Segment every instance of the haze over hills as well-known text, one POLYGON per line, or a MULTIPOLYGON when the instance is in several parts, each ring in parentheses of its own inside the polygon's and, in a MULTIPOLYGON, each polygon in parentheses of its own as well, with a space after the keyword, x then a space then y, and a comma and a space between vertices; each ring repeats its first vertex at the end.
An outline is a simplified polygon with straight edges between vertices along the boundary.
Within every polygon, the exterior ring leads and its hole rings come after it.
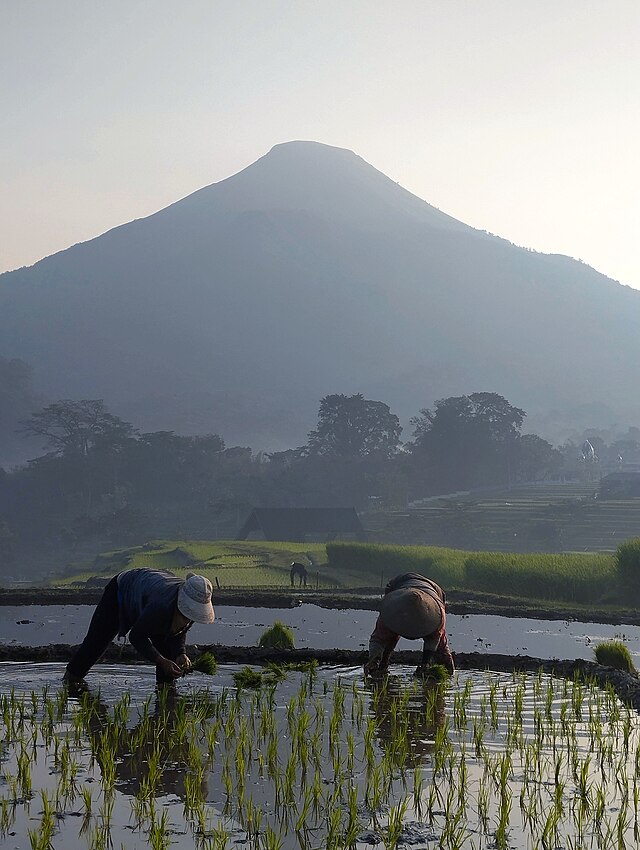
POLYGON ((0 357, 22 359, 33 367, 36 391, 47 398, 104 398, 112 412, 146 430, 171 429, 183 434, 218 432, 228 443, 270 449, 299 446, 315 423, 319 399, 330 392, 359 393, 386 402, 404 421, 438 398, 483 390, 499 392, 534 416, 597 402, 631 424, 639 410, 634 395, 640 352, 640 293, 615 282, 582 263, 563 256, 538 254, 460 223, 408 192, 351 152, 313 142, 291 142, 279 146, 238 174, 202 189, 151 216, 124 225, 25 268, 0 275, 0 357))

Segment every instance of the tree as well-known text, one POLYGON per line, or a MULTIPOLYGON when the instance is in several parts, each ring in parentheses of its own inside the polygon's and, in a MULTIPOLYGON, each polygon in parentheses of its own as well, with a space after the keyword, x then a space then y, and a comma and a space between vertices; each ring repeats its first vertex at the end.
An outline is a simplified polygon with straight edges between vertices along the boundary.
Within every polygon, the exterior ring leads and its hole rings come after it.
POLYGON ((423 408, 418 417, 414 417, 411 421, 415 428, 414 435, 414 443, 418 445, 437 435, 448 435, 464 433, 466 437, 475 434, 495 443, 516 439, 526 415, 524 411, 511 405, 506 399, 498 394, 482 392, 460 397, 452 397, 436 401, 434 412, 423 408))
POLYGON ((423 479, 427 478, 429 492, 449 492, 480 486, 510 483, 516 443, 525 415, 524 411, 512 405, 503 397, 496 393, 484 392, 438 400, 433 410, 424 409, 412 421, 415 429, 411 446, 412 458, 423 479))
POLYGON ((90 514, 101 499, 120 490, 123 464, 129 444, 134 442, 135 430, 132 425, 111 414, 102 400, 61 400, 34 413, 23 423, 22 432, 46 439, 46 446, 52 450, 43 457, 30 461, 29 468, 34 479, 37 479, 44 495, 73 511, 90 514))
POLYGON ((23 360, 0 358, 0 464, 12 465, 23 461, 34 450, 18 433, 19 422, 32 411, 43 403, 32 388, 32 368, 23 360))
POLYGON ((563 458, 561 453, 545 440, 534 434, 520 435, 516 442, 516 448, 514 468, 517 479, 521 481, 536 481, 551 478, 559 478, 563 463, 563 458))
POLYGON ((382 402, 365 399, 361 393, 351 396, 333 394, 323 398, 320 403, 317 428, 309 433, 306 450, 309 455, 328 456, 339 458, 392 457, 397 451, 402 430, 398 417, 391 413, 389 406, 382 402))
POLYGON ((111 448, 122 443, 136 433, 133 426, 108 412, 103 400, 63 400, 49 405, 41 410, 32 414, 23 424, 22 431, 27 434, 46 438, 48 447, 57 455, 86 457, 96 448, 111 448))

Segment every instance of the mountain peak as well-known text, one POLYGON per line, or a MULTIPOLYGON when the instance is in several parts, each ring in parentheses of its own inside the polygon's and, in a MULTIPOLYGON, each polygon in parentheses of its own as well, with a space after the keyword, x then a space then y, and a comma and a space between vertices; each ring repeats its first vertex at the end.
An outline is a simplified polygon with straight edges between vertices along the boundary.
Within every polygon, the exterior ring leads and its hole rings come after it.
POLYGON ((319 399, 328 392, 359 393, 385 402, 405 418, 439 398, 490 388, 530 412, 600 400, 621 416, 628 410, 640 349, 636 328, 640 319, 640 294, 615 287, 590 268, 569 260, 528 252, 469 228, 411 194, 350 150, 301 139, 279 144, 249 167, 158 212, 42 261, 35 266, 3 275, 0 290, 0 355, 29 362, 37 379, 36 389, 48 398, 103 398, 113 412, 143 428, 191 433, 217 431, 229 442, 261 448, 298 445, 312 426, 319 399), (566 333, 573 326, 581 329, 577 338, 566 333))
POLYGON ((348 159, 365 162, 362 158, 349 149, 331 145, 317 141, 307 140, 291 140, 291 141, 275 144, 265 156, 270 157, 282 156, 291 157, 322 158, 330 157, 334 159, 348 159))
POLYGON ((410 223, 457 230, 470 228, 438 210, 405 189, 351 150, 314 141, 294 140, 274 145, 269 152, 241 171, 223 181, 206 187, 173 206, 182 208, 183 212, 192 207, 206 208, 210 203, 217 208, 223 204, 227 212, 283 210, 304 211, 311 215, 338 222, 354 222, 364 229, 382 232, 410 223))

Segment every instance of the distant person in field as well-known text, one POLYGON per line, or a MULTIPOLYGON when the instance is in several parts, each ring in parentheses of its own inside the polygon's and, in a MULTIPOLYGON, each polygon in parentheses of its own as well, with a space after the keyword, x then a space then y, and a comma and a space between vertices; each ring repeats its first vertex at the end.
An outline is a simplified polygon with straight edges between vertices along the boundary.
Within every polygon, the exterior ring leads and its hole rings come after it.
POLYGON ((178 678, 192 666, 186 652, 186 635, 194 622, 206 624, 212 623, 215 617, 212 601, 212 587, 208 578, 190 573, 184 580, 164 570, 146 569, 132 569, 120 573, 108 582, 92 617, 86 637, 67 665, 64 681, 71 685, 79 683, 104 653, 115 636, 129 635, 130 642, 143 657, 156 665, 156 678, 159 683, 170 682, 178 678))
POLYGON ((446 627, 445 593, 439 585, 418 573, 407 573, 396 577, 387 584, 376 624, 369 643, 369 657, 364 669, 366 675, 387 670, 390 657, 400 637, 423 640, 422 660, 416 671, 416 675, 428 674, 428 668, 433 664, 442 664, 451 676, 455 671, 454 662, 448 643, 446 627))
POLYGON ((300 588, 304 584, 305 588, 307 585, 307 578, 308 574, 304 565, 298 562, 291 562, 290 579, 291 587, 295 587, 295 577, 298 577, 300 588))

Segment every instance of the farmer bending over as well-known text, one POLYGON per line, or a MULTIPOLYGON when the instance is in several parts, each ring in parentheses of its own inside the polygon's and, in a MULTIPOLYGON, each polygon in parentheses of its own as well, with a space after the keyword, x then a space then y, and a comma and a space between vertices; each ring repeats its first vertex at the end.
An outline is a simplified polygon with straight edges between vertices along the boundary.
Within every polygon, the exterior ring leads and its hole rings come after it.
POLYGON ((210 581, 203 576, 190 574, 183 580, 163 570, 147 569, 132 569, 120 573, 109 581, 92 617, 86 637, 68 664, 63 680, 70 684, 78 683, 99 659, 115 637, 129 634, 130 642, 144 658, 156 664, 157 682, 167 682, 176 679, 192 665, 185 652, 186 634, 194 622, 212 623, 215 617, 211 599, 212 589, 210 581))
POLYGON ((416 676, 425 673, 430 664, 442 664, 452 676, 455 668, 446 633, 445 593, 435 582, 417 573, 406 573, 391 580, 386 586, 379 616, 369 642, 369 658, 364 669, 365 675, 386 670, 391 655, 400 637, 415 639, 422 638, 424 643, 422 660, 416 671, 416 676))

